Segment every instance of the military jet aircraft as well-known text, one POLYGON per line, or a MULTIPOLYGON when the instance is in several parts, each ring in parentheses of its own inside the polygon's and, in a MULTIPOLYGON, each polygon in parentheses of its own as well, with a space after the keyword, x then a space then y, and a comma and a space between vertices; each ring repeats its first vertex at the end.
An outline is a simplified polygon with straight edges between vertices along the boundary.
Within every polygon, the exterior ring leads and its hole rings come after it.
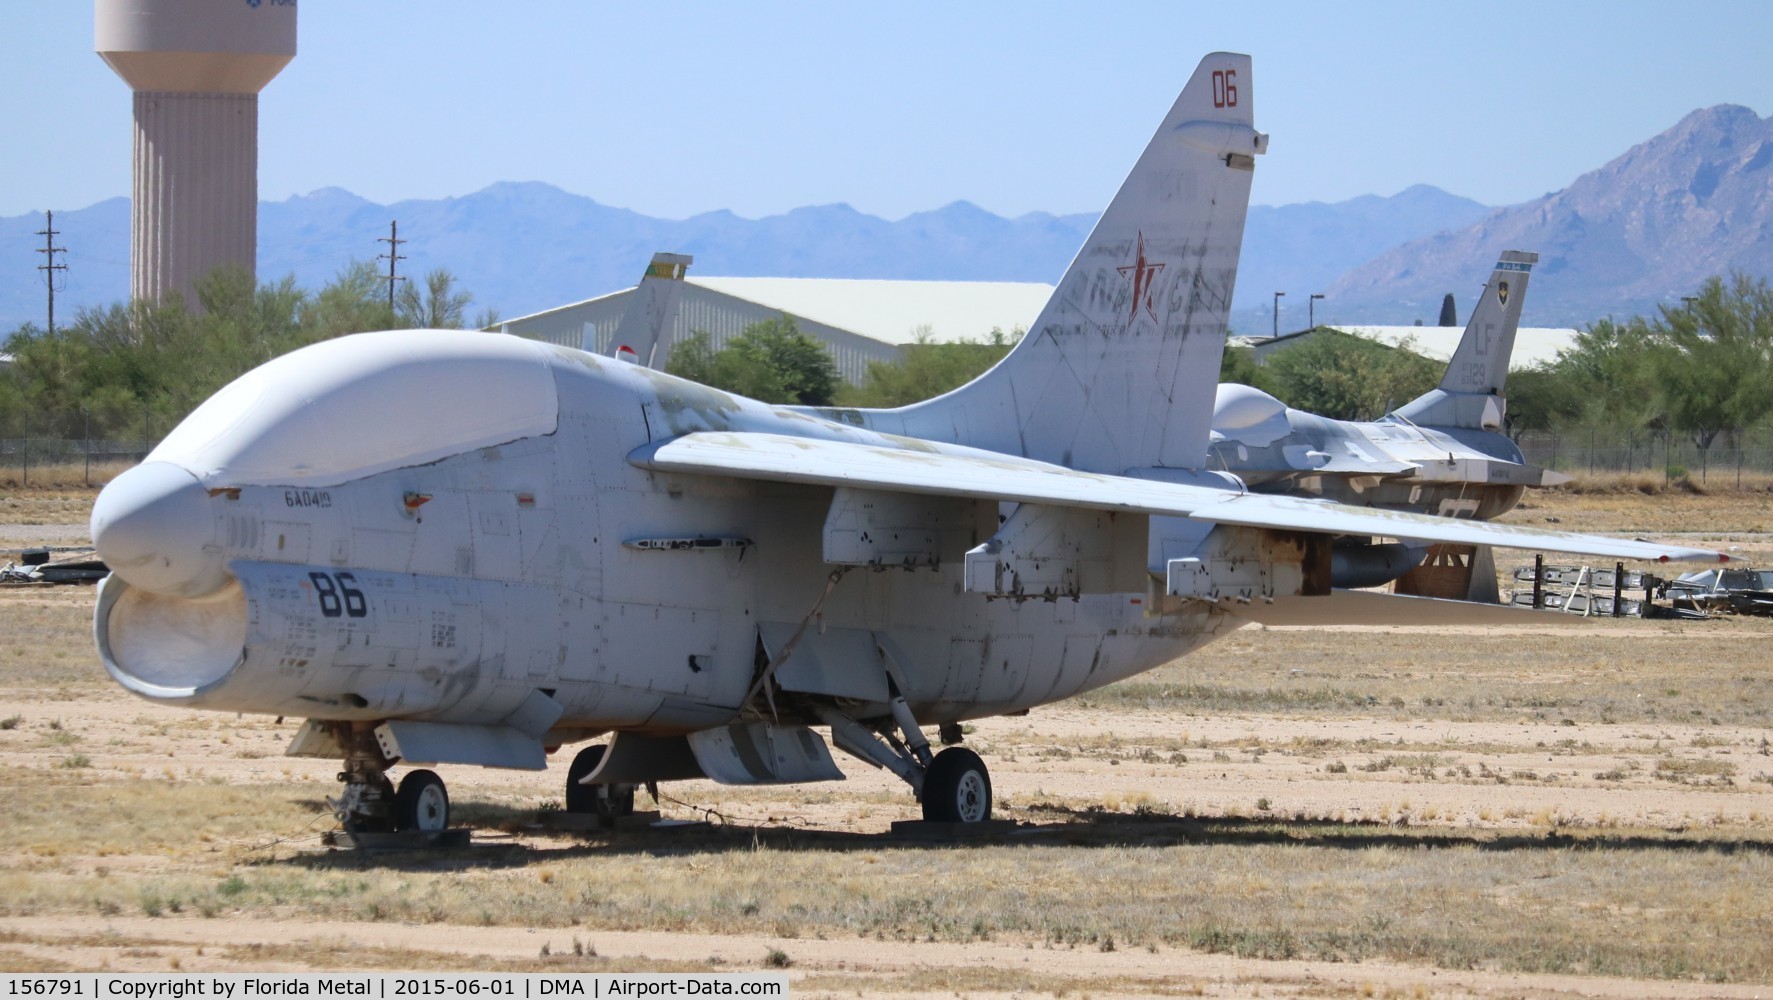
MULTIPOLYGON (((1506 251, 1500 256, 1438 387, 1375 421, 1344 421, 1293 409, 1263 390, 1237 383, 1221 383, 1216 390, 1208 465, 1231 473, 1258 492, 1317 497, 1355 505, 1490 520, 1516 507, 1527 487, 1559 485, 1570 477, 1527 464, 1518 447, 1502 430, 1506 404, 1503 389, 1536 252, 1506 251)), ((1421 562, 1428 547, 1362 538, 1343 539, 1334 548, 1333 580, 1336 586, 1369 587, 1391 582, 1421 562)), ((1487 550, 1478 562, 1488 567, 1487 550)))
MULTIPOLYGON (((738 784, 841 780, 827 743, 904 779, 930 821, 977 822, 991 817, 992 787, 984 760, 963 745, 932 752, 926 728, 958 744, 963 720, 1025 711, 1151 669, 1234 629, 1253 611, 1303 605, 1341 613, 1328 581, 1328 540, 1351 534, 1549 549, 1635 559, 1723 559, 1717 552, 1256 494, 1206 465, 1209 423, 1255 159, 1269 143, 1253 126, 1250 58, 1217 52, 1201 62, 1026 337, 996 368, 944 397, 889 411, 772 406, 611 358, 490 333, 402 331, 345 336, 277 358, 219 391, 100 494, 91 519, 96 546, 111 569, 94 612, 97 645, 108 672, 127 689, 162 704, 306 718, 288 753, 343 760, 337 814, 347 830, 440 829, 448 823, 448 792, 428 763, 543 769, 552 750, 609 735, 577 753, 566 773, 572 811, 626 812, 637 784, 697 777, 738 784)), ((1374 594, 1382 615, 1429 621, 1442 602, 1374 594)))

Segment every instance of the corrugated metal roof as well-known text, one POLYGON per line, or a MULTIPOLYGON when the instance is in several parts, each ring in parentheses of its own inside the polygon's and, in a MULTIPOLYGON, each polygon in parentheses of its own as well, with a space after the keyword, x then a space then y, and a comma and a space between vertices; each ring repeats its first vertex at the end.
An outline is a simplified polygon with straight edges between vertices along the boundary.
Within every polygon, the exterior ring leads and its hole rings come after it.
POLYGON ((1045 283, 734 277, 703 277, 691 275, 686 281, 890 344, 901 345, 914 342, 918 329, 929 326, 933 341, 984 340, 994 327, 1007 332, 1030 328, 1054 290, 1045 283))

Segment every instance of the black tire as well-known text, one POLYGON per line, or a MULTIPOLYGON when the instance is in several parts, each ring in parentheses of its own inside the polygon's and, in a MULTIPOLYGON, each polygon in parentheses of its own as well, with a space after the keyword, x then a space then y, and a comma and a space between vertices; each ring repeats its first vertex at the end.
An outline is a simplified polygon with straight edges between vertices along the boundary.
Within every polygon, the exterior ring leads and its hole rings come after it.
POLYGON ((594 771, 601 762, 607 750, 605 745, 593 745, 585 748, 576 755, 567 773, 565 793, 565 808, 568 813, 597 815, 612 818, 629 815, 633 813, 635 790, 633 785, 580 785, 580 780, 594 771))
POLYGON ((447 828, 450 808, 448 794, 443 780, 433 771, 421 769, 410 772, 401 779, 396 796, 394 823, 396 831, 438 832, 447 828))
POLYGON ((949 747, 937 754, 925 773, 922 803, 924 820, 932 822, 965 823, 985 822, 991 818, 992 796, 990 778, 985 764, 976 753, 963 747, 949 747))

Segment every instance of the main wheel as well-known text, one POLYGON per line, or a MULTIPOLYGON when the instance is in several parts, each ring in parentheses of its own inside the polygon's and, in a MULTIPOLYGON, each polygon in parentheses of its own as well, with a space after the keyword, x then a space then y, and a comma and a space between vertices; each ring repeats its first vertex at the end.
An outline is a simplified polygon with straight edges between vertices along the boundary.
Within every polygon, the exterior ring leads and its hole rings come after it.
POLYGON ((592 745, 581 750, 575 757, 569 768, 566 781, 565 800, 567 813, 592 814, 613 818, 633 814, 635 786, 626 784, 607 784, 587 785, 579 783, 582 778, 592 773, 602 761, 607 749, 605 745, 592 745))
POLYGON ((443 780, 431 770, 419 769, 408 773, 400 782, 395 800, 395 830, 400 831, 414 831, 431 832, 444 830, 448 826, 449 812, 449 799, 443 780))
POLYGON ((991 784, 986 766, 977 754, 967 748, 955 746, 944 749, 937 755, 925 772, 922 799, 923 814, 925 821, 975 823, 990 819, 992 800, 991 784))

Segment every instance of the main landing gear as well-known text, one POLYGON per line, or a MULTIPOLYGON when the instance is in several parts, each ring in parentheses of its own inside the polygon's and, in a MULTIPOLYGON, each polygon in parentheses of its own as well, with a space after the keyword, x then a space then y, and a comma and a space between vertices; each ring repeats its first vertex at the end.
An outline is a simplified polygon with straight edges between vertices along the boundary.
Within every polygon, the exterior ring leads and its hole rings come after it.
MULTIPOLYGON (((841 749, 865 761, 890 770, 911 785, 921 803, 924 821, 943 823, 984 823, 991 819, 993 797, 988 769, 979 755, 969 749, 953 744, 934 754, 903 698, 895 693, 890 706, 899 734, 889 728, 876 732, 831 707, 818 710, 822 721, 831 727, 834 743, 841 749)), ((958 727, 947 723, 940 728, 944 743, 958 743, 962 737, 958 727)))
POLYGON ((924 819, 933 822, 968 823, 983 822, 991 818, 992 792, 988 772, 982 759, 974 752, 963 747, 954 746, 941 750, 925 770, 921 799, 924 819))
POLYGON ((385 755, 369 724, 351 723, 348 732, 335 734, 346 749, 344 768, 337 777, 345 786, 339 798, 326 800, 347 833, 438 832, 448 828, 450 805, 445 783, 435 772, 423 768, 408 772, 396 787, 385 772, 396 762, 385 755))

